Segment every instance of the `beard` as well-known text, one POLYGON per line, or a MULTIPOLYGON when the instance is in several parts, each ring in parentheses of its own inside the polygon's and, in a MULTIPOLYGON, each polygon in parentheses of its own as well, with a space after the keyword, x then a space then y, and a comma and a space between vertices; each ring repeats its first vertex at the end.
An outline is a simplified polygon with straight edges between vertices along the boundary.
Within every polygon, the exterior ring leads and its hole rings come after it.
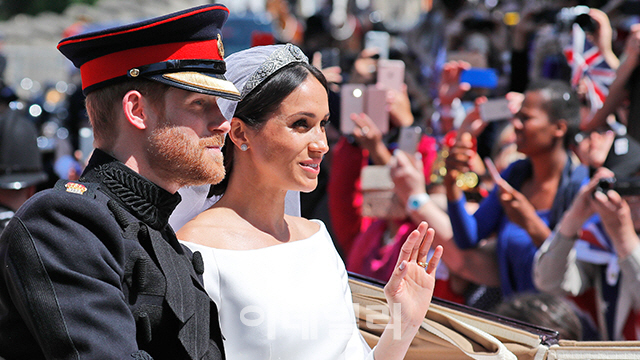
POLYGON ((148 140, 148 152, 150 163, 156 168, 160 175, 177 183, 180 187, 216 184, 223 180, 225 176, 225 171, 222 152, 214 153, 208 147, 217 146, 221 149, 225 141, 225 135, 221 134, 195 140, 190 137, 183 128, 167 125, 153 131, 148 140))

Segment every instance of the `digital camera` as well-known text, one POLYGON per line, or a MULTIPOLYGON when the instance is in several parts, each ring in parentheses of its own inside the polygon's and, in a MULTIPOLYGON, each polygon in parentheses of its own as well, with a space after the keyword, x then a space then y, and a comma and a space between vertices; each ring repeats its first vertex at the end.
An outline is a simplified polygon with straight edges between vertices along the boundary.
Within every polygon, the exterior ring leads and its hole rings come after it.
MULTIPOLYGON (((566 7, 558 10, 555 16, 554 22, 561 31, 571 31, 573 24, 576 23, 587 33, 593 33, 598 30, 598 24, 589 14, 589 7, 582 5, 571 7, 566 7)), ((549 11, 545 11, 545 18, 549 18, 550 14, 549 11)))
POLYGON ((608 190, 613 190, 617 192, 622 196, 627 196, 640 195, 640 177, 633 177, 631 178, 622 179, 610 178, 606 178, 600 179, 597 187, 596 191, 606 192, 608 190))

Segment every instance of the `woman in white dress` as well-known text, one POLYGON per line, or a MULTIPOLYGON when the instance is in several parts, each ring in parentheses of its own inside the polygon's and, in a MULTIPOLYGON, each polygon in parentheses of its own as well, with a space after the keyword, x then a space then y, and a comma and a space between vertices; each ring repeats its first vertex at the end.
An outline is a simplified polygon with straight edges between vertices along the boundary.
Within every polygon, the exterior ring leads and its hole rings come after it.
POLYGON ((412 232, 402 249, 396 268, 384 289, 391 310, 391 319, 373 352, 368 348, 357 327, 345 268, 323 223, 319 221, 286 215, 284 211, 285 195, 288 190, 311 191, 316 187, 320 161, 328 150, 325 128, 329 117, 327 86, 323 76, 297 47, 289 44, 256 47, 228 56, 226 77, 242 90, 243 100, 237 103, 218 101, 222 112, 231 122, 231 129, 224 148, 227 176, 223 184, 214 188, 214 192, 225 195, 214 205, 197 216, 178 231, 178 237, 193 250, 201 253, 205 263, 204 286, 218 306, 227 359, 273 359, 402 359, 423 320, 430 303, 435 282, 435 271, 443 250, 437 247, 430 261, 426 263, 434 233, 425 222, 412 232))

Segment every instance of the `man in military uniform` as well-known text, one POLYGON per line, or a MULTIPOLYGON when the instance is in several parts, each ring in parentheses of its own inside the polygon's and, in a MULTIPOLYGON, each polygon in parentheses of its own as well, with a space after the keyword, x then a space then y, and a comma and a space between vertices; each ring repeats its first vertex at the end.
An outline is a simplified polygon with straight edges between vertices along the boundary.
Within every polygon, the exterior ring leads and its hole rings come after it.
POLYGON ((27 359, 224 359, 224 354, 216 307, 204 290, 199 279, 204 267, 200 256, 191 253, 179 244, 167 220, 180 198, 176 191, 183 186, 219 182, 224 176, 221 149, 230 126, 218 110, 217 97, 239 100, 239 92, 224 77, 225 68, 220 30, 229 12, 223 5, 205 5, 146 21, 63 39, 57 48, 80 69, 88 113, 94 132, 96 149, 79 181, 59 181, 55 188, 37 193, 19 209, 0 238, 0 357, 27 359))
POLYGON ((13 109, 9 106, 12 101, 17 100, 17 97, 11 88, 5 85, 0 80, 0 234, 16 211, 22 204, 36 192, 36 186, 47 180, 47 174, 43 171, 42 156, 37 145, 37 130, 34 124, 27 119, 22 112, 13 109))

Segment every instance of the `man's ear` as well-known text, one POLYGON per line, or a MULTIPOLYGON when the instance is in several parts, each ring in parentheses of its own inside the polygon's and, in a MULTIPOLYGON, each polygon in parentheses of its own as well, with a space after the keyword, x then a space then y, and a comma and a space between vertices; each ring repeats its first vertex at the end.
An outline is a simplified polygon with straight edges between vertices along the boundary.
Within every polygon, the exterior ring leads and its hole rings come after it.
POLYGON ((148 115, 147 112, 148 109, 145 106, 145 102, 142 95, 139 91, 135 90, 129 90, 123 98, 122 103, 124 114, 128 122, 138 129, 143 130, 147 128, 148 115))
POLYGON ((234 116, 231 121, 231 128, 228 135, 232 142, 239 148, 242 144, 246 144, 249 148, 250 146, 249 140, 247 136, 247 130, 248 126, 240 119, 234 116))

